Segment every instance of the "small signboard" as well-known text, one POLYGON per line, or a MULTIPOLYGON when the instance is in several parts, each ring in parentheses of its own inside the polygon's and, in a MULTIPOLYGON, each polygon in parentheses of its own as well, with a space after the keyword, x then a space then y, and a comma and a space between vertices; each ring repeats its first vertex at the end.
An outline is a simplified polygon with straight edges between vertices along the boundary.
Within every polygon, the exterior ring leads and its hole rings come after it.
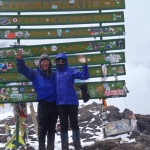
MULTIPOLYGON (((110 64, 125 63, 125 56, 124 52, 119 52, 117 53, 113 53, 97 54, 85 54, 85 56, 87 60, 88 65, 92 65, 105 64, 110 64)), ((1 59, 0 62, 0 72, 5 72, 16 71, 16 60, 12 59, 1 59)), ((37 67, 39 63, 39 59, 37 58, 24 58, 25 61, 27 66, 30 66, 30 68, 35 68, 37 67)), ((81 64, 78 60, 78 57, 74 55, 75 56, 68 56, 68 60, 69 66, 81 66, 81 64)), ((51 57, 50 57, 52 65, 55 66, 55 57, 53 56, 51 57)))
POLYGON ((131 127, 129 119, 123 119, 125 120, 120 120, 107 123, 105 127, 105 133, 106 137, 117 135, 118 135, 130 132, 130 127, 131 129, 130 125, 131 127))
POLYGON ((94 23, 98 23, 102 22, 104 23, 123 22, 124 20, 124 16, 123 12, 113 12, 109 13, 97 13, 73 14, 68 14, 50 15, 16 15, 10 16, 12 15, 6 15, 0 16, 0 26, 5 26, 28 25, 52 25, 75 24, 79 24, 94 23))
POLYGON ((61 11, 76 11, 95 10, 100 10, 105 9, 103 10, 114 9, 124 9, 125 7, 125 0, 35 0, 1 0, 0 3, 0 11, 3 12, 39 12, 61 11))
MULTIPOLYGON (((26 78, 21 74, 20 74, 17 72, 10 72, 11 70, 9 72, 9 70, 6 72, 0 72, 0 81, 1 83, 16 82, 21 82, 28 81, 27 78, 26 78)), ((123 64, 121 65, 108 65, 107 67, 107 71, 106 76, 112 76, 117 75, 115 76, 124 75, 126 74, 125 68, 125 65, 123 64)), ((104 75, 102 71, 102 67, 100 66, 92 66, 94 67, 89 67, 90 78, 97 77, 103 77, 104 75)))
POLYGON ((56 39, 73 38, 77 38, 94 37, 98 37, 103 36, 101 37, 111 36, 115 36, 124 35, 125 31, 124 25, 118 25, 116 26, 111 26, 95 27, 91 27, 73 28, 66 28, 48 29, 0 29, 0 39, 56 39))
MULTIPOLYGON (((12 85, 8 86, 4 85, 0 85, 0 103, 7 103, 24 102, 36 102, 36 94, 32 86, 33 85, 26 85, 26 82, 21 82, 21 84, 19 85, 12 85)), ((125 81, 123 80, 119 81, 115 81, 99 82, 93 82, 87 83, 88 89, 91 99, 103 98, 126 97, 126 93, 124 90, 125 81)), ((78 86, 82 84, 80 83, 76 83, 75 86, 76 92, 79 99, 81 99, 82 95, 81 91, 78 86)))
POLYGON ((17 51, 19 50, 23 51, 23 57, 30 57, 39 56, 44 53, 46 53, 50 55, 55 55, 59 53, 60 52, 64 52, 68 54, 82 53, 87 52, 93 52, 100 51, 100 52, 112 50, 117 50, 124 49, 125 47, 125 39, 113 39, 111 40, 93 41, 76 42, 64 43, 54 44, 36 45, 30 46, 26 46, 10 47, 0 48, 0 58, 5 58, 9 59, 11 58, 15 58, 17 51))
MULTIPOLYGON (((121 81, 115 81, 99 82, 92 82, 87 84, 88 88, 88 91, 90 95, 91 100, 92 99, 107 98, 123 97, 126 97, 126 93, 124 89, 125 81, 123 80, 121 81)), ((81 90, 80 92, 77 88, 76 91, 76 92, 79 98, 81 99, 81 90)))

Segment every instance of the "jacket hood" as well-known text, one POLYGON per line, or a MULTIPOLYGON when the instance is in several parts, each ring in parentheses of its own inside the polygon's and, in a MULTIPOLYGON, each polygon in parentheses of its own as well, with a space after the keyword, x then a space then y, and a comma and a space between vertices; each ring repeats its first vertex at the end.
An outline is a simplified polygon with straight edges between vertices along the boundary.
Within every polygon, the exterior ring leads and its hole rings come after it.
POLYGON ((68 59, 67 55, 64 53, 59 53, 56 55, 56 59, 68 59))
MULTIPOLYGON (((66 70, 64 69, 68 68, 68 58, 66 54, 61 52, 57 54, 55 60, 60 59, 65 59, 66 61, 67 62, 63 65, 61 65, 63 69, 61 69, 62 70, 66 70)), ((61 70, 59 69, 59 66, 58 68, 56 64, 56 66, 58 70, 61 70)))

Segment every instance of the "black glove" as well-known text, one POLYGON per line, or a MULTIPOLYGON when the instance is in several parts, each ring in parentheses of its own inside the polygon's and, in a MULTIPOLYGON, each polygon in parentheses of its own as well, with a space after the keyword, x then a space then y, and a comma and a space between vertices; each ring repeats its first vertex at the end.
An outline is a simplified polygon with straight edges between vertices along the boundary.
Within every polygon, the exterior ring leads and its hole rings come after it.
POLYGON ((78 86, 80 89, 82 93, 82 98, 84 102, 85 104, 85 102, 89 101, 90 97, 90 96, 88 92, 88 87, 86 83, 84 83, 78 86))

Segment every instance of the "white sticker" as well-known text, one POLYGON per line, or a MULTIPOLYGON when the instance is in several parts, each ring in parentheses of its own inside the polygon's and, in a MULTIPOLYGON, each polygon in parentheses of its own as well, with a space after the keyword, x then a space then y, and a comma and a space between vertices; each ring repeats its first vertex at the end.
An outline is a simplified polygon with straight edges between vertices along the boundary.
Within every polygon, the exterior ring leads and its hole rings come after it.
POLYGON ((116 54, 110 54, 110 62, 112 63, 116 63, 120 61, 121 60, 121 56, 116 54))
POLYGON ((69 0, 69 3, 75 3, 75 0, 69 0))
POLYGON ((56 5, 52 5, 52 9, 58 9, 58 6, 56 5))
POLYGON ((18 89, 14 87, 14 88, 11 89, 14 91, 16 91, 18 89))
POLYGON ((57 35, 60 36, 62 35, 62 29, 57 29, 57 35))
POLYGON ((52 51, 56 51, 57 50, 57 46, 56 45, 52 45, 51 48, 52 51))
POLYGON ((22 94, 10 94, 10 98, 13 98, 22 99, 22 94))
POLYGON ((16 91, 11 92, 14 94, 18 94, 20 92, 16 91))
POLYGON ((35 90, 33 89, 30 91, 35 92, 35 90))
POLYGON ((17 22, 18 21, 17 18, 13 18, 13 22, 17 22))
POLYGON ((0 5, 2 5, 2 1, 0 1, 0 5))

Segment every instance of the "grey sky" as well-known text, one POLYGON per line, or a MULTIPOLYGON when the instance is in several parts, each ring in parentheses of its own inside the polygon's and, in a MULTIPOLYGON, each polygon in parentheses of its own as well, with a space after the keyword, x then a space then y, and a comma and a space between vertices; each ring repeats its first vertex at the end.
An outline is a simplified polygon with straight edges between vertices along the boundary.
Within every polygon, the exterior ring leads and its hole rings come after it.
POLYGON ((125 0, 126 2, 125 17, 125 21, 126 37, 125 35, 126 43, 126 47, 125 51, 126 57, 126 73, 127 73, 125 78, 126 80, 127 86, 130 92, 126 98, 116 99, 110 99, 108 100, 108 104, 114 104, 114 105, 119 107, 119 108, 123 109, 127 106, 130 109, 135 113, 148 114, 150 114, 150 96, 149 98, 150 89, 149 85, 150 85, 150 50, 149 46, 150 42, 150 21, 149 17, 150 13, 150 1, 148 0, 125 0))

